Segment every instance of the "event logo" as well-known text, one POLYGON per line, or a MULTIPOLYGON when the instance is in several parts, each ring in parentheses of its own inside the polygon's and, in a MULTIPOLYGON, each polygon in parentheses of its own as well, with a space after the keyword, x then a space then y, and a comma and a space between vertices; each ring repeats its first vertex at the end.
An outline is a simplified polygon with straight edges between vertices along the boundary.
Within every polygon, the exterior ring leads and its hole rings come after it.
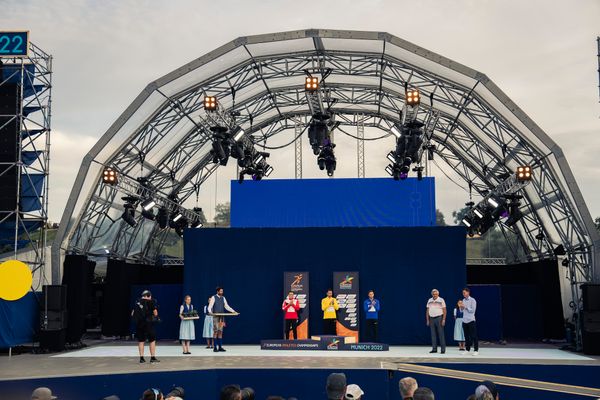
POLYGON ((341 283, 340 281, 339 288, 341 289, 345 289, 347 290, 352 289, 352 282, 354 278, 349 275, 346 275, 344 280, 341 283))
POLYGON ((338 348, 340 341, 341 340, 333 338, 327 345, 327 350, 338 350, 338 348))
POLYGON ((302 291, 303 289, 303 285, 301 282, 303 278, 303 275, 301 274, 293 276, 295 277, 294 281, 291 283, 290 290, 295 292, 298 291, 302 291))

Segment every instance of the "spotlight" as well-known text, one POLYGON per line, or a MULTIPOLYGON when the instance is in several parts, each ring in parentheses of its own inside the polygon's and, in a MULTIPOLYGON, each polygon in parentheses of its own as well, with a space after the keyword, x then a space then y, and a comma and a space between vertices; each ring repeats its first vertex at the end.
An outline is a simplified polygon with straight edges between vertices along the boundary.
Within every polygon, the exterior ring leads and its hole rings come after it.
POLYGON ((197 221, 193 222, 190 226, 192 228, 200 228, 204 225, 199 221, 197 221))
POLYGON ((478 218, 482 219, 484 216, 483 214, 479 209, 475 208, 474 207, 473 212, 478 218))
POLYGON ((493 197, 489 197, 487 200, 487 201, 492 207, 497 208, 499 207, 500 203, 493 197))
POLYGON ((319 86, 319 82, 317 77, 308 76, 310 77, 306 77, 305 84, 305 90, 308 91, 314 91, 318 90, 319 86))
POLYGON ((136 227, 137 223, 135 219, 135 210, 133 205, 128 203, 127 202, 124 206, 124 211, 121 217, 126 223, 132 227, 136 227))
POLYGON ((103 183, 111 185, 114 185, 118 183, 118 177, 116 171, 115 171, 110 167, 108 167, 104 169, 102 179, 103 183))
POLYGON ((141 206, 144 211, 148 211, 152 209, 156 204, 156 202, 155 201, 151 199, 147 199, 141 203, 141 206))
POLYGON ((243 129, 240 129, 235 135, 233 139, 237 142, 244 136, 245 132, 243 129))
POLYGON ((396 138, 400 138, 401 137, 401 133, 394 125, 390 130, 395 137, 396 135, 396 138))
POLYGON ((216 111, 217 107, 217 101, 216 97, 212 96, 206 96, 204 99, 204 107, 206 111, 216 111))
POLYGON ((388 152, 387 158, 390 162, 395 163, 396 163, 396 157, 393 151, 392 150, 389 154, 388 152))
POLYGON ((532 174, 531 167, 529 166, 518 166, 516 172, 516 176, 518 181, 522 182, 529 181, 532 179, 532 174))
POLYGON ((145 218, 153 221, 157 218, 156 217, 153 210, 151 209, 147 210, 143 209, 141 212, 141 215, 145 218))
POLYGON ((385 169, 385 170, 390 176, 394 176, 393 169, 392 165, 388 165, 385 169))
POLYGON ((175 231, 178 236, 183 237, 184 229, 188 227, 188 220, 185 218, 181 218, 176 224, 175 228, 174 226, 175 231))
POLYGON ((260 153, 255 157, 254 161, 256 165, 257 164, 261 162, 264 158, 264 157, 262 153, 260 153))
POLYGON ((273 168, 272 166, 268 166, 268 167, 265 172, 265 176, 268 177, 269 177, 269 175, 273 172, 273 168))
POLYGON ((172 218, 172 222, 177 222, 184 216, 180 213, 178 213, 172 218))
POLYGON ((463 224, 469 228, 472 226, 472 222, 467 218, 464 218, 462 221, 463 224))
POLYGON ((156 218, 160 229, 165 229, 168 225, 169 215, 168 211, 165 207, 161 207, 158 211, 156 218))
POLYGON ((524 215, 523 214, 520 210, 519 208, 520 204, 519 202, 511 202, 508 208, 509 212, 509 216, 508 218, 504 223, 506 226, 511 227, 515 225, 524 215))
POLYGON ((410 106, 418 106, 420 103, 420 95, 418 90, 416 89, 407 89, 406 92, 406 104, 410 106))

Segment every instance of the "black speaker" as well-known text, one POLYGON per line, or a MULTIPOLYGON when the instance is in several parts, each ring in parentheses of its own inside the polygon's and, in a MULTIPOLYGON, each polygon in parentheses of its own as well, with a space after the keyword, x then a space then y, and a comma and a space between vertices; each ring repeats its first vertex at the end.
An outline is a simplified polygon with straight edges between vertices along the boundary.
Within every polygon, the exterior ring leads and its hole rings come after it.
POLYGON ((39 335, 40 339, 40 347, 47 350, 59 352, 65 350, 66 329, 58 329, 56 330, 41 330, 39 335))
POLYGON ((0 87, 0 163, 7 163, 0 166, 0 203, 0 219, 6 218, 8 212, 15 211, 17 206, 17 169, 10 163, 15 163, 18 159, 18 154, 19 118, 16 117, 19 107, 19 95, 20 91, 19 86, 13 83, 3 83, 0 87))
POLYGON ((600 311, 583 311, 583 322, 582 337, 583 351, 585 354, 596 355, 600 355, 600 311))
POLYGON ((41 310, 45 310, 47 305, 47 310, 58 311, 63 311, 67 309, 67 289, 65 285, 44 285, 42 292, 43 292, 40 306, 41 310))
POLYGON ((66 338, 67 343, 76 343, 80 341, 82 336, 85 332, 85 321, 88 311, 90 302, 90 298, 93 294, 92 289, 92 284, 94 273, 95 263, 88 260, 86 256, 80 255, 67 255, 65 258, 63 279, 62 283, 67 286, 66 307, 68 311, 67 333, 66 338))
POLYGON ((40 326, 42 330, 58 330, 67 328, 67 310, 60 311, 48 310, 46 314, 45 310, 40 312, 40 326))
POLYGON ((595 284, 587 283, 581 285, 582 296, 583 302, 583 310, 586 311, 593 312, 600 311, 600 284, 595 284))

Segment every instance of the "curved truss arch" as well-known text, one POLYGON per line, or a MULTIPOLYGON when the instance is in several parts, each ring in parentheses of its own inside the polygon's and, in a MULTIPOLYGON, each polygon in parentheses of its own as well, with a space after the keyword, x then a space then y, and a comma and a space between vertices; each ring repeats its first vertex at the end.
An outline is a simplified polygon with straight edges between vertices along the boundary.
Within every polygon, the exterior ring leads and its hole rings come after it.
POLYGON ((217 166, 210 155, 213 118, 225 118, 224 124, 240 126, 256 146, 264 145, 274 136, 309 122, 311 112, 302 84, 307 73, 324 78, 320 89, 324 100, 340 126, 355 126, 359 123, 387 131, 400 123, 406 85, 420 89, 423 100, 417 119, 430 122, 429 138, 436 146, 436 154, 481 196, 502 183, 501 175, 513 172, 518 165, 533 165, 534 181, 524 189, 524 217, 511 229, 517 234, 528 260, 555 257, 553 249, 562 244, 570 260, 568 271, 575 294, 578 283, 600 280, 600 268, 596 267, 600 254, 600 239, 562 150, 484 74, 386 33, 312 29, 238 38, 149 84, 112 126, 84 159, 67 205, 53 249, 53 280, 59 280, 59 251, 91 254, 106 246, 113 256, 125 258, 141 257, 152 262, 158 255, 166 231, 150 221, 141 222, 134 228, 119 221, 118 216, 122 211, 118 189, 100 184, 100 174, 104 166, 111 166, 130 179, 143 177, 155 187, 156 194, 182 202, 198 191, 217 166), (204 111, 202 101, 205 95, 216 96, 228 115, 216 117, 204 111))

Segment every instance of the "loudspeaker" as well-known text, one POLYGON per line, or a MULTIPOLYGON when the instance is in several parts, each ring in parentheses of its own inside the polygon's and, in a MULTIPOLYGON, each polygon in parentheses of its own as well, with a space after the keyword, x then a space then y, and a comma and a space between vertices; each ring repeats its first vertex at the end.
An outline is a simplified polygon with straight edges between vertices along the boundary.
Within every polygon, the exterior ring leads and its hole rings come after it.
POLYGON ((585 354, 596 355, 600 355, 600 311, 588 312, 590 311, 583 311, 583 322, 582 337, 583 351, 585 354))
POLYGON ((581 285, 582 296, 583 302, 583 310, 586 311, 593 312, 600 311, 600 284, 593 284, 587 283, 581 285))
POLYGON ((43 294, 42 295, 40 308, 45 311, 47 303, 47 310, 58 311, 63 311, 67 309, 67 287, 63 285, 44 285, 42 290, 43 294))
POLYGON ((66 338, 67 343, 75 343, 80 341, 82 336, 85 332, 85 319, 89 308, 90 298, 92 295, 92 285, 95 263, 88 260, 86 256, 80 255, 67 255, 65 258, 63 279, 62 283, 68 288, 66 300, 66 306, 68 313, 67 333, 66 338))
POLYGON ((17 169, 10 163, 15 163, 18 159, 18 152, 19 118, 16 117, 19 107, 19 96, 20 90, 18 85, 11 83, 3 83, 0 87, 0 163, 7 163, 0 166, 0 200, 0 219, 5 218, 8 212, 15 212, 17 205, 17 169))
POLYGON ((52 351, 61 351, 65 350, 66 329, 58 329, 56 330, 41 330, 39 336, 40 334, 40 348, 52 351))
POLYGON ((58 330, 67 328, 67 310, 60 311, 56 311, 50 310, 46 313, 43 311, 40 312, 40 326, 42 330, 58 330))

